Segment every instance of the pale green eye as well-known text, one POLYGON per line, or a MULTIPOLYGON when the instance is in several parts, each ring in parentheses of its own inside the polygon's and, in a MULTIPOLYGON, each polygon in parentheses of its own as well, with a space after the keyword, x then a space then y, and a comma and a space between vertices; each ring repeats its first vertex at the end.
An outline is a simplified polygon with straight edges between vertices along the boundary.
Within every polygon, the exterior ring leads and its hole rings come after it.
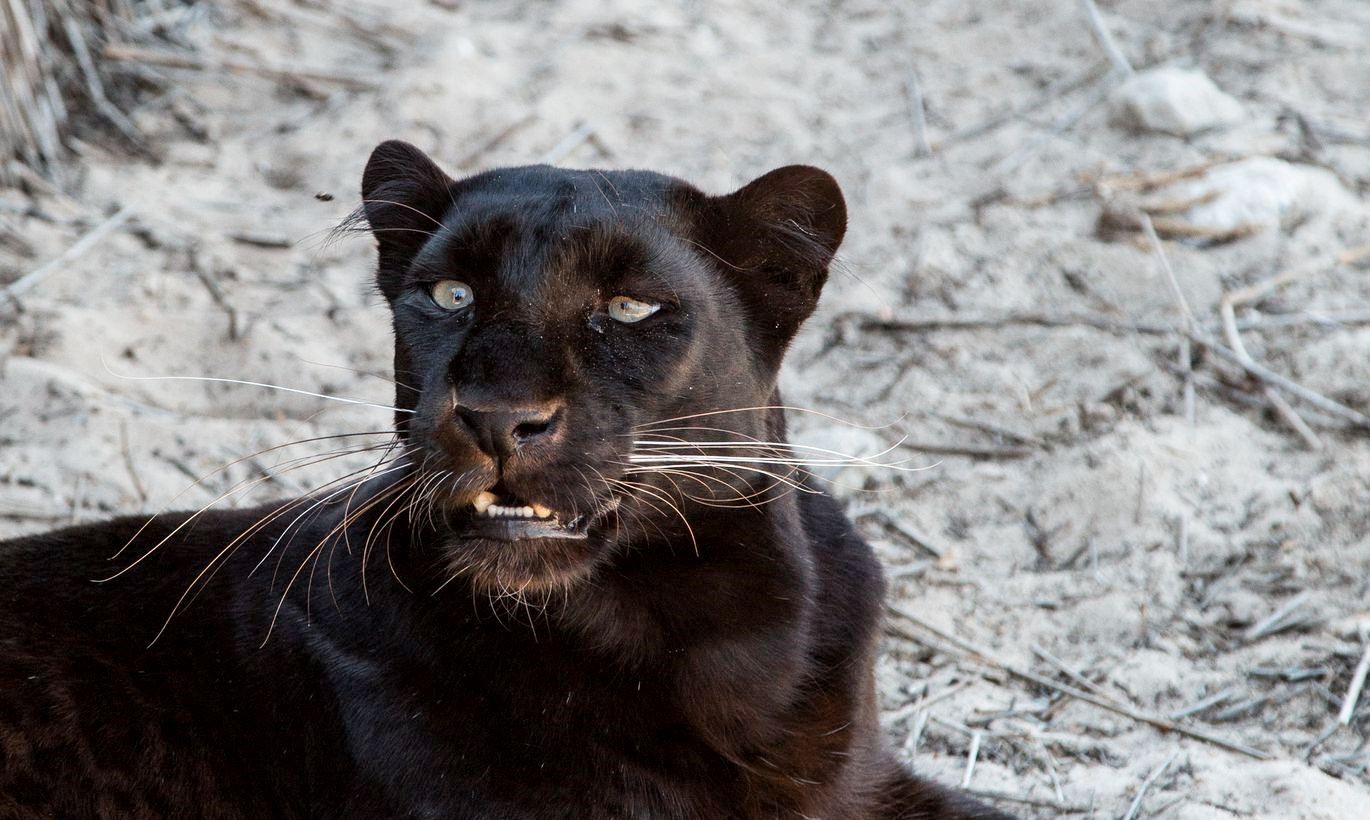
POLYGON ((474 294, 470 286, 463 282, 455 280, 441 280, 431 286, 430 295, 434 303, 443 310, 454 311, 469 307, 474 301, 474 294))
POLYGON ((608 312, 612 319, 625 323, 635 323, 647 318, 655 313, 660 309, 660 305, 640 301, 624 296, 615 296, 609 301, 608 312))

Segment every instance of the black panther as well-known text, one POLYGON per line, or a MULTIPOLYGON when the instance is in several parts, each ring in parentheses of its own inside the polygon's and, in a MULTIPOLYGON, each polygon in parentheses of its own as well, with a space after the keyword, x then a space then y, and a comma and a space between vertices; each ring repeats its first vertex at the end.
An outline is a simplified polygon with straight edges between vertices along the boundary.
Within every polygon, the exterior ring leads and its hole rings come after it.
POLYGON ((25 817, 840 818, 956 818, 1005 816, 906 772, 882 746, 872 669, 884 588, 874 553, 788 450, 777 373, 790 338, 814 309, 847 224, 844 200, 832 176, 805 165, 775 169, 730 195, 709 196, 681 180, 643 171, 579 171, 540 166, 499 169, 454 181, 412 145, 388 141, 374 151, 364 173, 358 221, 373 233, 379 252, 376 284, 392 309, 396 432, 373 465, 303 498, 258 508, 121 519, 0 543, 0 814, 25 817))

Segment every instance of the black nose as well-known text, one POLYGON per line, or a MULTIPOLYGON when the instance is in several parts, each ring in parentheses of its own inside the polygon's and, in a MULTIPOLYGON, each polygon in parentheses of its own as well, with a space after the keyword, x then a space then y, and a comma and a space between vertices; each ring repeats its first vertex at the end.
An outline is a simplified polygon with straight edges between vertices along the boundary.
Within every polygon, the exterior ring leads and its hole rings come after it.
POLYGON ((503 458, 511 455, 519 448, 551 437, 554 433, 561 415, 560 404, 549 403, 541 405, 515 408, 485 408, 477 409, 460 405, 456 406, 456 417, 470 432, 480 448, 490 456, 503 458))

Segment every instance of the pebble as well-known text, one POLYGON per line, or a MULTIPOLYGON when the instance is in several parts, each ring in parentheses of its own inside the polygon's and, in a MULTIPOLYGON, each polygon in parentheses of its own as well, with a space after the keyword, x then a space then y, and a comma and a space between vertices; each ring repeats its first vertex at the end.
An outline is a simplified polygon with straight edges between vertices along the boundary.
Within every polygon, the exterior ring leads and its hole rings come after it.
POLYGON ((1181 136, 1188 136, 1212 129, 1236 124, 1246 117, 1241 103, 1218 88, 1209 77, 1197 70, 1174 67, 1161 67, 1140 72, 1123 82, 1110 97, 1111 117, 1116 124, 1136 130, 1158 132, 1181 136))

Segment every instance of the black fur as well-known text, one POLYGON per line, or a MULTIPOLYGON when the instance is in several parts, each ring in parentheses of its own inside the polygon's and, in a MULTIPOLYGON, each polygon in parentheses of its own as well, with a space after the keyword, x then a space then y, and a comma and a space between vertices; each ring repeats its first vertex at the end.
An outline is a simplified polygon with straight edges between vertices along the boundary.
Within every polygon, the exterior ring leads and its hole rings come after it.
POLYGON ((784 440, 775 373, 791 336, 813 309, 846 226, 842 196, 830 175, 801 165, 774 171, 729 196, 711 197, 678 180, 647 172, 504 168, 454 182, 414 147, 392 141, 377 148, 364 174, 362 214, 379 244, 378 286, 394 312, 397 440, 384 474, 292 507, 166 516, 80 527, 0 544, 0 815, 61 817, 909 818, 1005 816, 907 774, 881 746, 872 668, 883 587, 877 562, 832 500, 794 474, 767 476, 741 461, 698 465, 693 476, 628 471, 649 440, 738 442, 727 454, 760 457, 747 442, 784 440), (499 535, 470 508, 479 493, 553 508, 560 523, 524 538, 499 535), (438 280, 466 281, 476 300, 467 310, 445 311, 428 294, 438 280), (615 321, 605 307, 615 295, 662 306, 637 324, 615 321), (94 584, 161 541, 142 563, 108 583, 94 584))

